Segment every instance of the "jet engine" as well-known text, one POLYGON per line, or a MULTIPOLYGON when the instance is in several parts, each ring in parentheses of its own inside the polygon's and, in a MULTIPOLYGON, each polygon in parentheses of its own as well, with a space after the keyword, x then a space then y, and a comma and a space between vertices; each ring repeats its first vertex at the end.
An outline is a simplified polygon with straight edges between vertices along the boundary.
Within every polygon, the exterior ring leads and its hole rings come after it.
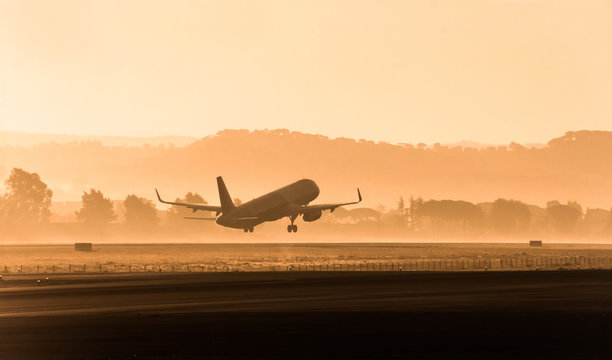
POLYGON ((303 215, 303 220, 307 222, 311 222, 316 220, 320 218, 322 215, 322 211, 320 210, 310 210, 312 211, 304 212, 303 215))

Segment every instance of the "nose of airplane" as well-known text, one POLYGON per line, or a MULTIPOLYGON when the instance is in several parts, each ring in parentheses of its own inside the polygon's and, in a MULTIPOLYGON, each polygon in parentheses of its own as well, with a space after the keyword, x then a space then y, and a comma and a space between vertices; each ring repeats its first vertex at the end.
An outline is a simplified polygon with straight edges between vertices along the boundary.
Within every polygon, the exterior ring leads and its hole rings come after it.
POLYGON ((313 190, 310 191, 312 191, 315 198, 318 196, 320 191, 318 186, 313 180, 307 179, 306 180, 307 182, 309 187, 313 190))

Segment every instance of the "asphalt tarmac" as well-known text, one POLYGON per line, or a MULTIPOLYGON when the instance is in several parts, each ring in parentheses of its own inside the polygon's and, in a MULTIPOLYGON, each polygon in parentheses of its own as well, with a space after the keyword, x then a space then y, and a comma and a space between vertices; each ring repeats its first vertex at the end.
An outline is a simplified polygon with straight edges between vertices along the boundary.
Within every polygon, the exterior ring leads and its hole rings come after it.
POLYGON ((301 272, 164 274, 152 273, 130 274, 5 275, 0 282, 0 359, 139 359, 358 358, 541 358, 604 359, 612 356, 612 271, 592 271, 409 273, 403 272, 301 272))

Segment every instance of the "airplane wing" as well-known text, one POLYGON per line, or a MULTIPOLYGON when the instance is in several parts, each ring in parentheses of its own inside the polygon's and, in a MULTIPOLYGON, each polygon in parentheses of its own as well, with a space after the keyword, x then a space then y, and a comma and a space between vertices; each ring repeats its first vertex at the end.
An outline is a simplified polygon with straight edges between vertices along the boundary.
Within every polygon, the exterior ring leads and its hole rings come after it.
POLYGON ((159 201, 165 204, 167 204, 179 206, 183 206, 185 207, 193 210, 193 212, 198 211, 196 210, 214 211, 218 214, 217 215, 221 212, 221 206, 203 204, 189 203, 175 202, 165 201, 160 197, 159 193, 156 188, 155 190, 159 201))
POLYGON ((351 205, 356 204, 362 201, 362 197, 360 193, 359 188, 357 188, 358 197, 358 201, 342 203, 323 204, 309 205, 302 206, 298 208, 297 214, 302 214, 309 211, 318 210, 324 211, 325 210, 329 210, 332 212, 338 207, 347 205, 351 205))

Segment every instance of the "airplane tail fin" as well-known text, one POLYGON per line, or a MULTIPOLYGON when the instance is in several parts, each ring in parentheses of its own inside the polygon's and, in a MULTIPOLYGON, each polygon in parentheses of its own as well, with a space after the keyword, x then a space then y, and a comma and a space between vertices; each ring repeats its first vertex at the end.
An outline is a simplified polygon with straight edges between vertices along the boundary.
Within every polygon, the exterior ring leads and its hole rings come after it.
POLYGON ((222 211, 225 215, 226 214, 232 211, 235 207, 227 189, 227 188, 221 176, 217 177, 218 188, 220 200, 222 211))

